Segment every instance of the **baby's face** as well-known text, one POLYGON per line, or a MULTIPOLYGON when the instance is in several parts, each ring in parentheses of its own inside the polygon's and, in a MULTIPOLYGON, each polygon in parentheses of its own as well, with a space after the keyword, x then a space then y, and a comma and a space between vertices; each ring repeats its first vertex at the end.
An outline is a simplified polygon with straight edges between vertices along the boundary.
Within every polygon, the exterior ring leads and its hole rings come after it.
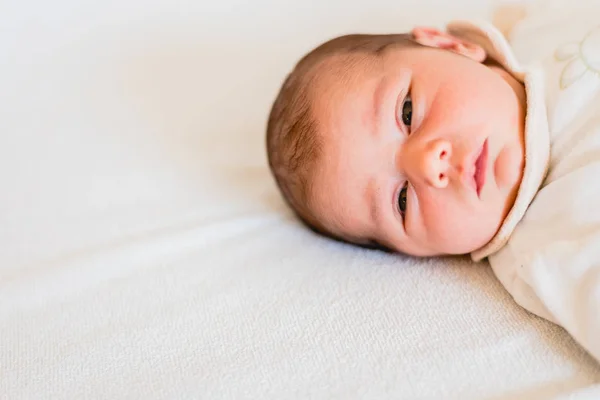
POLYGON ((314 107, 324 152, 312 183, 313 210, 321 222, 335 234, 352 241, 375 241, 398 251, 417 256, 469 253, 483 246, 493 238, 514 202, 524 169, 524 143, 525 93, 523 87, 503 70, 446 50, 416 47, 391 49, 379 57, 355 58, 351 61, 332 58, 324 67, 316 87, 314 107))

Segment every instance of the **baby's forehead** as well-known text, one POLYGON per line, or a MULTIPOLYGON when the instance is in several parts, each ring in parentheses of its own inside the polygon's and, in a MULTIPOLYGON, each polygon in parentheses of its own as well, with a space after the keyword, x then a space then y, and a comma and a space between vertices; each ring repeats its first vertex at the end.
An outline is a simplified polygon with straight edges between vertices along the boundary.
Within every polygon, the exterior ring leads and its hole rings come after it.
POLYGON ((352 54, 340 56, 333 56, 322 63, 316 70, 309 94, 309 99, 312 117, 316 121, 318 135, 329 137, 328 131, 334 128, 331 124, 339 118, 340 114, 345 114, 346 109, 356 105, 352 98, 370 96, 363 90, 368 86, 368 82, 379 77, 383 73, 383 69, 379 67, 381 63, 375 56, 368 54, 352 54))
POLYGON ((318 85, 313 93, 312 112, 316 122, 316 133, 320 143, 321 155, 316 161, 316 167, 311 177, 311 195, 313 210, 322 225, 337 236, 356 243, 364 243, 369 234, 367 230, 369 224, 365 217, 369 210, 357 214, 350 211, 364 208, 362 196, 351 191, 357 182, 353 167, 344 166, 346 157, 353 157, 363 149, 353 139, 344 133, 351 126, 358 129, 364 118, 359 115, 369 110, 362 102, 372 103, 372 94, 366 89, 371 86, 362 84, 377 75, 378 70, 373 68, 378 59, 370 55, 368 57, 353 55, 350 57, 332 57, 321 65, 321 73, 317 79, 318 85))
POLYGON ((349 99, 370 94, 364 93, 370 82, 380 78, 384 73, 381 60, 377 56, 366 53, 351 54, 335 55, 325 60, 315 69, 309 96, 312 110, 312 116, 320 126, 320 130, 327 129, 323 124, 335 114, 339 114, 341 105, 351 106, 353 102, 349 99))
POLYGON ((318 63, 312 71, 313 93, 319 95, 321 91, 329 89, 333 86, 343 86, 344 89, 348 89, 354 84, 369 77, 374 73, 380 72, 381 58, 375 54, 364 52, 352 52, 348 53, 336 54, 331 55, 318 63))

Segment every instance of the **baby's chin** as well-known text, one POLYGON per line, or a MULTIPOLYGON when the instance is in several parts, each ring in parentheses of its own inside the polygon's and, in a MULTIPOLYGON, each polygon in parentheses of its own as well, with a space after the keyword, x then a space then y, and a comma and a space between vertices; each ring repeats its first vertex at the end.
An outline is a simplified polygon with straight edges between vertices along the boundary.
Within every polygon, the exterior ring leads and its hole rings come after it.
POLYGON ((440 246, 436 249, 432 247, 409 247, 401 246, 397 247, 393 246, 387 246, 391 249, 396 252, 408 255, 414 257, 432 257, 455 256, 467 255, 482 248, 490 242, 493 236, 483 240, 475 239, 462 242, 456 242, 455 240, 451 243, 446 243, 442 246, 440 246))
POLYGON ((439 250, 435 255, 439 256, 448 255, 467 255, 479 250, 487 245, 493 240, 502 224, 505 215, 499 215, 493 221, 488 220, 486 224, 474 226, 463 226, 461 230, 445 238, 446 240, 440 243, 439 250))

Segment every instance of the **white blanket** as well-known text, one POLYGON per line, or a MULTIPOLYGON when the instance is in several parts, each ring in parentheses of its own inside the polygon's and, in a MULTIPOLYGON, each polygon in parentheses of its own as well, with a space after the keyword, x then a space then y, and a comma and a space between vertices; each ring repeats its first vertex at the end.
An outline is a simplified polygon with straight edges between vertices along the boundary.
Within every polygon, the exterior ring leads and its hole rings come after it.
POLYGON ((5 2, 0 5, 0 387, 1 399, 279 399, 298 398, 495 399, 595 398, 600 380, 600 366, 560 328, 520 309, 503 289, 487 264, 474 264, 465 259, 417 260, 358 249, 315 236, 299 225, 283 204, 267 171, 263 148, 264 120, 281 79, 299 55, 326 38, 351 31, 381 32, 398 31, 419 23, 440 23, 452 18, 488 15, 489 5, 479 0, 446 2, 395 0, 339 0, 327 2, 148 0, 85 2, 73 0, 5 2))

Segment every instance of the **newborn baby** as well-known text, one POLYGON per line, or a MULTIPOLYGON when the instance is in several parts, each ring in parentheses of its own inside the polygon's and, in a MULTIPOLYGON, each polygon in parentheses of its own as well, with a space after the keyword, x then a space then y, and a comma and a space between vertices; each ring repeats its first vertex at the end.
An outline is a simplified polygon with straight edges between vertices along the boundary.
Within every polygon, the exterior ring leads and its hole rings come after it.
POLYGON ((416 28, 409 35, 355 35, 338 38, 322 45, 303 59, 288 79, 274 107, 269 126, 269 152, 275 176, 287 200, 308 225, 330 236, 363 245, 378 244, 390 249, 417 256, 468 253, 481 247, 492 239, 514 203, 524 167, 525 88, 522 84, 486 53, 480 45, 431 28, 416 28))
POLYGON ((570 2, 547 0, 522 9, 517 24, 503 24, 501 30, 485 22, 452 22, 445 31, 420 26, 405 34, 344 36, 326 42, 305 56, 288 76, 272 108, 267 127, 267 149, 270 167, 284 198, 302 221, 314 230, 331 237, 364 246, 376 246, 416 256, 470 254, 475 261, 488 258, 498 279, 522 307, 564 327, 600 361, 600 207, 600 129, 600 2, 570 2))

